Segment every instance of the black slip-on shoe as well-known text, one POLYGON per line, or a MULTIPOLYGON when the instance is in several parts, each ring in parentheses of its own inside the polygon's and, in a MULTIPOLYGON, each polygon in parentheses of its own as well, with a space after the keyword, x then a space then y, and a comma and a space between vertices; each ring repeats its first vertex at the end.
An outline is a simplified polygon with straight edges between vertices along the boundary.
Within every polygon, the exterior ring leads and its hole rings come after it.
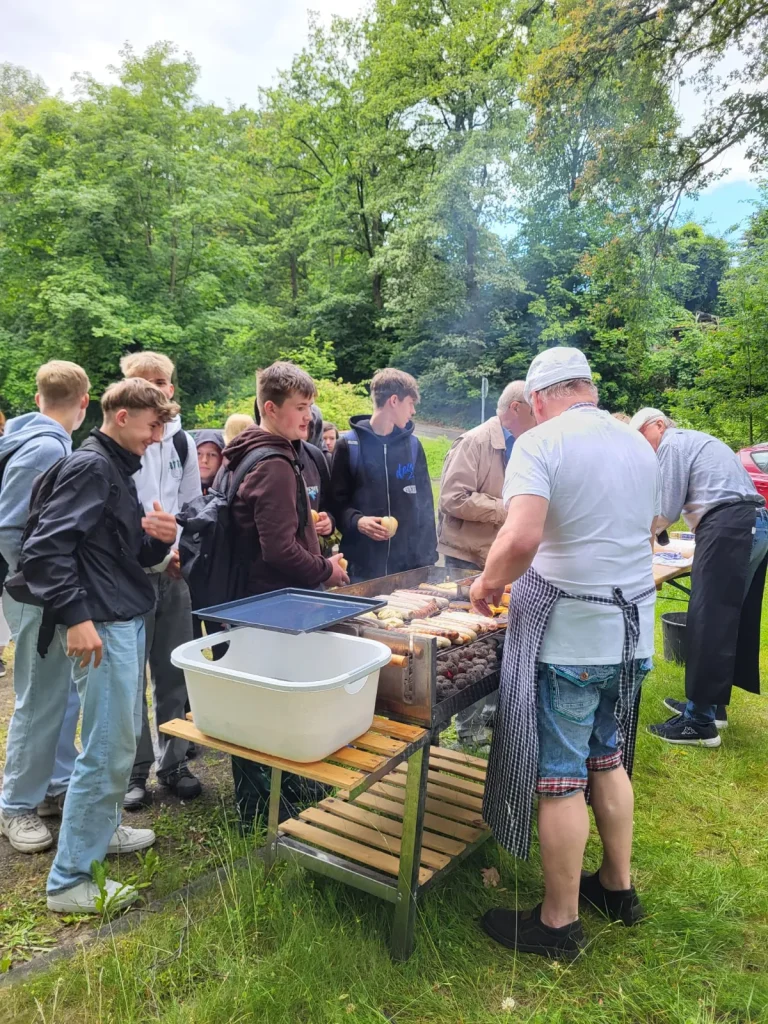
MULTIPOLYGON (((728 728, 727 710, 725 705, 718 705, 716 708, 714 724, 719 731, 728 728)), ((666 698, 663 703, 665 707, 677 715, 681 715, 685 712, 687 705, 686 700, 679 700, 672 698, 666 698)))
POLYGON ((721 739, 714 723, 705 726, 699 725, 682 715, 676 715, 663 723, 648 726, 648 732, 665 742, 676 745, 697 745, 713 748, 720 747, 721 739))
POLYGON ((481 926, 492 939, 508 948, 521 952, 530 953, 554 959, 573 961, 581 954, 586 942, 582 926, 579 920, 560 928, 551 928, 541 921, 541 903, 531 910, 515 911, 499 908, 491 909, 484 914, 480 921, 481 926))
POLYGON ((199 780, 194 776, 184 762, 172 770, 158 775, 158 781, 180 799, 185 800, 194 799, 202 793, 202 786, 199 780))
POLYGON ((647 915, 633 885, 627 890, 614 891, 606 889, 600 880, 598 872, 591 874, 582 871, 580 886, 580 899, 612 920, 620 921, 627 926, 632 926, 640 922, 647 915))

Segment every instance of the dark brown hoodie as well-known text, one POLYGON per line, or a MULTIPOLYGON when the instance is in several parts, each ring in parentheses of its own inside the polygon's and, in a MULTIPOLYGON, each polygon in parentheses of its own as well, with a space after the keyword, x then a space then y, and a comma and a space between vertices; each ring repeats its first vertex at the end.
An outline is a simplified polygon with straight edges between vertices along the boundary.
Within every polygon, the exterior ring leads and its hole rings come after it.
POLYGON ((297 505, 297 479, 293 466, 297 461, 297 453, 290 441, 254 425, 236 437, 224 451, 224 464, 232 470, 250 452, 259 447, 271 447, 285 453, 285 458, 276 455, 263 459, 248 473, 239 489, 232 506, 236 534, 235 548, 248 561, 247 595, 265 593, 286 587, 317 588, 331 575, 332 564, 321 555, 318 539, 311 515, 303 531, 299 535, 299 513, 297 505))

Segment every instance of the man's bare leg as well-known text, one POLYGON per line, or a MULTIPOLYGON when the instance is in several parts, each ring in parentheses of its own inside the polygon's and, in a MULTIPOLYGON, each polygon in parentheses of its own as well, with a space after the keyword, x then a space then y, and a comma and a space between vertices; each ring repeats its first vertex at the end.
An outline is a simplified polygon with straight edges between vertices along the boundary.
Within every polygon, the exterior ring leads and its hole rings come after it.
POLYGON ((538 811, 538 830, 545 886, 545 895, 542 906, 541 921, 552 928, 559 928, 578 920, 579 885, 584 851, 589 833, 589 818, 583 792, 579 791, 572 796, 559 798, 540 796, 538 811))
POLYGON ((613 771, 589 772, 590 798, 603 847, 603 859, 598 876, 606 889, 616 891, 628 890, 631 886, 630 872, 633 832, 634 797, 631 783, 623 766, 619 766, 613 771))

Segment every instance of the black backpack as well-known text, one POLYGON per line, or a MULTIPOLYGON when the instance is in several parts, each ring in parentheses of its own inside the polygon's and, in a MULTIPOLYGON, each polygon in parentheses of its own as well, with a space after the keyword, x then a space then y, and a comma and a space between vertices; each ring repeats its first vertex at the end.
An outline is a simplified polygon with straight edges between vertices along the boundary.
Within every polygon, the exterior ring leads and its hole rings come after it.
POLYGON ((298 535, 304 532, 309 520, 309 505, 299 463, 289 458, 283 450, 267 446, 249 452, 234 471, 226 469, 219 481, 219 489, 214 488, 185 504, 176 518, 182 528, 179 551, 182 573, 189 587, 193 610, 217 605, 244 596, 249 553, 242 550, 236 550, 231 510, 232 504, 243 481, 256 464, 268 457, 279 457, 290 462, 296 476, 297 485, 298 535))

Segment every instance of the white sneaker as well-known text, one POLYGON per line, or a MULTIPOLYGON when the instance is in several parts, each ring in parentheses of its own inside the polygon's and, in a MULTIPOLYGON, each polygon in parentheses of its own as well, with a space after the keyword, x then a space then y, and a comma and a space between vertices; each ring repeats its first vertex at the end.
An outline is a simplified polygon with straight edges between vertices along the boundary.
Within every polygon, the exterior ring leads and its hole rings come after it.
POLYGON ((46 796, 42 802, 38 805, 37 810, 38 817, 42 818, 47 817, 61 817, 62 815, 66 792, 54 797, 46 796))
POLYGON ((31 854, 49 849, 53 843, 53 838, 47 827, 35 812, 30 811, 20 815, 10 816, 0 813, 0 834, 7 836, 12 847, 19 852, 31 854))
POLYGON ((138 829, 120 825, 115 831, 109 842, 107 854, 127 854, 145 849, 153 845, 157 839, 153 829, 138 829))
MULTIPOLYGON (((100 894, 98 886, 91 881, 85 881, 67 889, 47 897, 47 905, 49 910, 59 913, 98 913, 102 911, 95 905, 100 894)), ((107 896, 107 909, 112 911, 120 909, 134 902, 139 897, 139 892, 135 887, 126 885, 111 879, 107 879, 105 885, 107 896)))

